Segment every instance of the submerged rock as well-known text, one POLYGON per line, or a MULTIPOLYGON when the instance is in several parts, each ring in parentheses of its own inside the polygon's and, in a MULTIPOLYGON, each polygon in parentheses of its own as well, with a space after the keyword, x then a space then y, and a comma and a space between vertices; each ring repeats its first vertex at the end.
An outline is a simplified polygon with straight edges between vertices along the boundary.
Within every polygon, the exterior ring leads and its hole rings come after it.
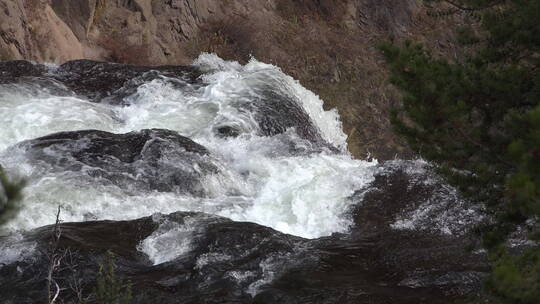
POLYGON ((37 166, 49 166, 50 170, 61 171, 83 172, 87 176, 94 180, 117 185, 128 189, 141 190, 173 191, 179 193, 189 193, 193 195, 204 195, 202 180, 205 175, 218 173, 218 169, 204 147, 173 131, 158 129, 149 129, 123 134, 115 134, 107 132, 94 130, 62 132, 31 140, 18 144, 16 148, 24 150, 30 162, 37 166))
MULTIPOLYGON (((179 212, 168 215, 158 215, 131 221, 107 221, 61 224, 60 250, 69 250, 77 266, 76 276, 82 278, 85 296, 92 292, 99 263, 103 261, 106 251, 110 250, 116 254, 116 273, 121 280, 133 282, 134 303, 337 303, 371 303, 414 304, 451 303, 477 293, 482 279, 488 271, 485 255, 465 250, 475 238, 467 232, 449 234, 423 229, 396 229, 392 224, 407 211, 419 207, 424 200, 432 198, 439 189, 437 184, 428 182, 406 168, 387 165, 372 185, 375 190, 350 198, 356 202, 351 214, 356 225, 349 232, 310 240, 281 233, 270 228, 251 223, 235 222, 221 217, 198 213, 179 212)), ((14 303, 30 303, 44 297, 46 258, 40 251, 46 251, 52 225, 29 232, 25 239, 37 243, 38 249, 33 257, 0 268, 0 284, 11 284, 12 288, 0 290, 0 296, 14 303)), ((66 270, 57 274, 62 286, 69 284, 70 273, 66 270)), ((65 303, 72 303, 76 297, 69 289, 61 295, 65 303)))
POLYGON ((240 131, 239 129, 232 126, 222 126, 215 128, 215 130, 214 131, 218 137, 226 138, 229 137, 237 137, 240 135, 240 131))

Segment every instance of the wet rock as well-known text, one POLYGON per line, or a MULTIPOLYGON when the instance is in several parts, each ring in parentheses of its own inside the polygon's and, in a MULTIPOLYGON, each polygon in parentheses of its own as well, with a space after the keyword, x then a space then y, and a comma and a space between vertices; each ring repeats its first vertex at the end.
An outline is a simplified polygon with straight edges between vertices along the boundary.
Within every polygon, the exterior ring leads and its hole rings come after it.
MULTIPOLYGON (((426 175, 416 167, 384 164, 374 184, 376 190, 352 197, 355 207, 351 215, 356 223, 350 232, 309 240, 284 234, 258 224, 237 222, 208 214, 179 212, 168 215, 157 215, 132 221, 110 222, 63 223, 60 248, 76 252, 76 259, 80 275, 84 276, 85 294, 91 293, 98 265, 102 262, 105 250, 111 250, 117 254, 117 274, 123 281, 130 280, 134 286, 135 303, 157 302, 162 303, 340 303, 426 304, 453 303, 477 293, 489 268, 484 254, 465 249, 476 241, 475 236, 465 231, 451 235, 427 229, 396 229, 392 225, 405 211, 419 207, 422 201, 432 198, 438 190, 438 185, 420 177, 426 175), (156 260, 153 255, 166 255, 167 259, 156 260), (167 250, 158 246, 163 242, 167 243, 167 250)), ((33 257, 0 268, 0 285, 9 282, 13 288, 0 290, 0 297, 20 303, 31 302, 43 294, 45 259, 37 250, 33 257)), ((25 239, 36 240, 40 248, 45 248, 51 226, 31 231, 25 239)), ((67 290, 62 298, 69 304, 74 298, 67 290)))
POLYGON ((275 88, 263 91, 259 100, 253 102, 257 119, 262 134, 266 136, 271 136, 283 133, 290 128, 295 128, 298 135, 302 138, 307 139, 313 142, 323 141, 316 127, 309 116, 300 105, 298 101, 294 100, 291 96, 286 96, 285 93, 275 91, 275 88))
POLYGON ((2 93, 7 92, 18 93, 25 92, 31 95, 38 95, 47 92, 56 96, 68 96, 74 94, 60 82, 54 79, 47 66, 22 60, 18 60, 16 61, 8 61, 0 62, 0 84, 2 93))
MULTIPOLYGON (((224 218, 195 213, 178 212, 165 216, 160 216, 158 220, 149 217, 131 221, 112 222, 108 221, 79 223, 63 223, 59 226, 62 232, 58 251, 70 255, 64 261, 65 270, 60 270, 56 275, 61 286, 69 286, 70 279, 81 279, 85 297, 93 292, 99 265, 103 261, 108 250, 114 252, 116 259, 116 274, 121 280, 133 282, 134 303, 227 303, 251 303, 251 296, 247 291, 250 285, 259 281, 263 282, 275 270, 266 269, 265 265, 270 266, 272 260, 287 262, 286 257, 302 239, 279 233, 269 228, 254 224, 233 222, 224 218), (190 249, 169 262, 153 266, 144 253, 137 250, 138 244, 151 235, 164 221, 184 225, 188 222, 192 225, 203 227, 199 230, 193 229, 190 249), (75 265, 76 272, 72 272, 71 265, 75 265)), ((13 288, 0 290, 0 294, 3 300, 19 303, 30 303, 46 296, 46 284, 45 275, 48 263, 46 256, 40 251, 47 252, 51 235, 52 225, 35 230, 26 237, 36 241, 39 248, 33 258, 0 268, 0 281, 3 285, 9 283, 13 288), (26 293, 24 289, 32 286, 32 291, 26 293)), ((65 303, 75 303, 75 294, 68 287, 60 296, 65 303)), ((182 239, 171 239, 170 242, 182 242, 182 239)))
POLYGON ((231 137, 236 137, 240 134, 240 130, 237 129, 237 128, 230 126, 223 126, 216 128, 215 132, 217 136, 224 138, 231 137))
POLYGON ((94 130, 62 132, 31 140, 21 143, 17 147, 23 149, 34 166, 48 166, 50 170, 82 172, 84 176, 98 182, 115 184, 126 189, 141 190, 173 191, 179 193, 189 193, 195 195, 205 195, 201 181, 206 174, 217 173, 218 169, 204 147, 173 131, 158 129, 152 129, 124 134, 115 134, 107 132, 94 130))
MULTIPOLYGON (((273 136, 283 134, 292 129, 300 138, 304 140, 309 147, 308 151, 314 151, 319 152, 323 150, 329 151, 337 153, 339 149, 335 147, 322 138, 320 131, 301 105, 301 101, 287 93, 279 89, 279 84, 269 83, 257 88, 257 95, 248 103, 243 104, 243 108, 247 109, 253 113, 259 127, 259 133, 263 136, 273 136)), ((291 147, 291 151, 298 155, 302 147, 291 147)))
POLYGON ((159 78, 167 77, 177 85, 193 84, 198 82, 199 72, 194 68, 186 66, 161 66, 153 67, 128 65, 94 61, 88 60, 77 60, 67 62, 61 65, 55 73, 55 78, 63 83, 76 93, 87 97, 91 100, 97 102, 105 102, 115 104, 122 104, 123 98, 135 93, 138 86, 146 82, 159 78))
MULTIPOLYGON (((416 210, 426 201, 433 200, 433 205, 443 204, 447 210, 462 208, 458 199, 437 202, 444 188, 421 162, 390 162, 381 165, 380 170, 368 191, 360 191, 351 198, 355 203, 351 215, 355 223, 350 232, 309 241, 309 254, 313 257, 291 267, 260 292, 253 300, 257 303, 405 303, 410 304, 427 303, 451 303, 478 293, 483 280, 489 271, 486 257, 482 252, 469 249, 478 245, 478 236, 468 232, 475 224, 462 218, 447 217, 452 233, 437 229, 427 229, 420 220, 419 226, 408 229, 395 228, 394 223, 412 210, 416 210)), ((436 209, 430 217, 432 227, 439 227, 436 209)))
POLYGON ((15 61, 8 61, 0 62, 0 84, 11 83, 17 81, 18 78, 25 77, 36 77, 41 76, 46 73, 46 66, 39 64, 34 64, 30 62, 22 60, 15 61))
POLYGON ((420 231, 437 235, 450 235, 463 236, 468 234, 474 226, 482 222, 484 218, 481 211, 476 207, 468 205, 466 200, 462 198, 456 190, 445 183, 443 179, 434 173, 430 165, 423 160, 409 161, 388 161, 380 165, 374 181, 370 186, 355 193, 351 199, 357 203, 352 211, 356 225, 355 231, 359 233, 379 233, 394 230, 420 231))
POLYGON ((70 91, 74 94, 82 95, 92 101, 113 104, 130 105, 123 99, 135 93, 140 85, 156 79, 161 79, 180 89, 184 88, 188 85, 200 84, 199 77, 201 73, 192 67, 186 66, 136 66, 103 62, 88 60, 79 60, 69 61, 56 68, 47 69, 43 64, 35 64, 24 60, 0 62, 0 84, 17 83, 35 84, 40 81, 43 85, 49 83, 45 88, 50 88, 54 93, 60 85, 64 91, 70 91))

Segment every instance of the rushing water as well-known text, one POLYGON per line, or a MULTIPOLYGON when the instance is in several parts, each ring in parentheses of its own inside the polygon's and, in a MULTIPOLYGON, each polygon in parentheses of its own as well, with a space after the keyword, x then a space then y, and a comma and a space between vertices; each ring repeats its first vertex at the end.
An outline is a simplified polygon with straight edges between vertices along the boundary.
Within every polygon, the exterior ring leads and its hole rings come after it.
MULTIPOLYGON (((346 136, 342 130, 338 114, 335 110, 325 111, 319 98, 274 66, 262 63, 254 59, 244 66, 234 62, 226 62, 214 55, 203 54, 193 64, 204 72, 201 84, 190 84, 164 76, 140 84, 132 94, 124 98, 126 106, 92 102, 83 96, 74 94, 59 83, 44 85, 38 83, 8 84, 0 86, 0 147, 1 151, 0 162, 11 174, 24 177, 28 182, 24 195, 23 210, 8 226, 10 230, 29 229, 53 223, 58 205, 62 206, 61 218, 65 221, 78 221, 102 219, 133 219, 158 213, 166 214, 176 211, 198 211, 224 216, 237 221, 248 221, 271 227, 283 232, 309 238, 318 237, 346 231, 351 223, 346 213, 349 203, 348 197, 372 181, 376 161, 353 160, 346 150, 346 136), (218 174, 207 175, 203 181, 204 197, 170 192, 145 191, 110 185, 96 184, 80 177, 87 173, 85 168, 79 171, 53 171, 50 164, 36 164, 28 161, 26 154, 21 152, 19 147, 8 148, 16 143, 55 132, 94 129, 118 133, 125 133, 149 128, 161 128, 175 131, 206 147, 221 170, 218 174), (273 136, 261 136, 259 124, 249 109, 251 104, 264 101, 269 90, 299 104, 308 115, 322 139, 340 151, 323 151, 319 153, 290 153, 289 145, 308 146, 313 144, 298 136, 294 128, 273 136), (222 137, 215 130, 221 126, 234 127, 240 134, 236 137, 222 137)), ((55 67, 49 67, 51 73, 55 73, 55 67)), ((146 245, 146 252, 154 252, 146 245)))
POLYGON ((481 257, 462 252, 468 229, 479 219, 476 211, 468 208, 455 191, 430 172, 427 162, 394 160, 383 163, 353 159, 347 150, 346 139, 337 110, 324 111, 323 101, 277 67, 253 59, 245 65, 223 60, 212 54, 203 54, 189 67, 139 67, 76 60, 59 66, 9 62, 0 67, 0 164, 11 177, 26 180, 21 212, 0 231, 0 284, 12 284, 14 288, 0 291, 0 303, 5 296, 9 303, 30 303, 43 296, 44 275, 46 271, 48 226, 55 222, 57 209, 61 206, 61 220, 65 222, 60 246, 76 254, 81 278, 90 294, 100 256, 108 249, 121 253, 119 275, 131 277, 137 286, 154 286, 138 295, 138 304, 162 295, 165 303, 213 303, 228 302, 251 303, 254 297, 261 303, 334 303, 339 296, 347 303, 396 303, 397 296, 405 303, 446 303, 441 294, 463 295, 479 284, 481 257))

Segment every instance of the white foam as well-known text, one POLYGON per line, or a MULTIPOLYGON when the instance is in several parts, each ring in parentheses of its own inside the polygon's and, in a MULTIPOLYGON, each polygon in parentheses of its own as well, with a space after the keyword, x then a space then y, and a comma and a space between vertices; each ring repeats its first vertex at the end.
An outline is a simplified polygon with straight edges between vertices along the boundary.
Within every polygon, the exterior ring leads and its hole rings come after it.
POLYGON ((290 253, 279 255, 272 255, 268 257, 259 263, 259 267, 261 271, 261 278, 253 282, 248 286, 247 291, 253 298, 263 286, 271 282, 282 273, 290 262, 291 259, 298 258, 290 253))
POLYGON ((27 257, 34 253, 37 244, 32 241, 25 241, 21 233, 14 233, 8 236, 0 238, 0 269, 3 264, 9 264, 27 257))
POLYGON ((106 131, 111 131, 117 129, 120 124, 116 121, 112 110, 102 105, 93 103, 74 97, 64 97, 52 96, 48 94, 43 94, 35 96, 28 96, 22 92, 3 91, 3 87, 0 84, 0 124, 2 127, 0 130, 0 151, 20 141, 42 136, 61 131, 71 130, 94 129, 98 129, 106 131))
POLYGON ((333 232, 343 232, 347 230, 352 222, 344 215, 349 204, 348 197, 352 195, 355 190, 365 186, 373 180, 374 163, 356 161, 344 156, 317 154, 310 156, 297 157, 265 158, 264 156, 244 157, 242 152, 235 154, 241 158, 234 161, 236 166, 241 166, 245 170, 250 172, 249 181, 256 185, 257 193, 251 206, 247 208, 220 211, 219 214, 238 221, 250 221, 274 228, 283 232, 308 238, 329 235, 333 232))
POLYGON ((226 62, 214 54, 202 53, 194 63, 194 65, 205 70, 218 72, 206 75, 204 79, 211 83, 216 83, 216 86, 227 88, 225 89, 210 88, 215 91, 211 94, 223 94, 223 97, 235 97, 235 95, 245 95, 242 90, 250 92, 253 87, 263 83, 267 85, 270 84, 277 90, 287 92, 289 96, 296 99, 314 122, 321 132, 322 137, 345 152, 347 146, 346 141, 347 137, 342 128, 342 124, 338 112, 334 109, 326 112, 323 108, 323 101, 316 95, 302 86, 298 81, 287 75, 278 67, 273 65, 260 62, 253 58, 243 67, 236 62, 226 62))
POLYGON ((154 215, 154 220, 160 222, 159 228, 155 231, 138 245, 138 249, 146 254, 154 264, 158 264, 172 260, 191 250, 191 244, 192 234, 197 227, 193 223, 197 220, 189 217, 185 217, 185 223, 179 223, 167 220, 168 219, 163 220, 159 214, 154 215))
POLYGON ((467 202, 461 197, 456 189, 444 183, 439 176, 435 175, 431 170, 430 164, 424 160, 420 159, 413 161, 400 161, 388 162, 385 164, 386 170, 395 170, 398 168, 407 173, 411 185, 417 183, 428 185, 434 192, 422 202, 414 210, 407 210, 397 216, 394 223, 390 225, 393 229, 400 230, 413 230, 426 231, 449 235, 459 235, 469 231, 469 229, 482 220, 482 216, 478 209, 467 205, 467 202))
MULTIPOLYGON (((63 221, 80 221, 101 219, 126 220, 151 215, 157 212, 166 214, 176 211, 195 211, 226 216, 235 220, 255 222, 288 233, 310 238, 346 231, 350 224, 346 212, 349 205, 348 196, 372 181, 377 163, 352 159, 346 152, 346 138, 336 111, 324 111, 321 100, 275 66, 262 63, 254 59, 244 66, 237 63, 224 61, 214 55, 203 54, 193 64, 209 72, 204 77, 205 86, 173 86, 173 80, 162 77, 141 85, 134 94, 126 99, 130 106, 124 107, 92 103, 79 97, 69 96, 56 96, 51 92, 39 91, 6 90, 0 93, 0 121, 5 127, 0 130, 0 162, 11 173, 27 177, 28 185, 25 190, 24 207, 16 219, 8 225, 11 230, 25 230, 54 223, 57 205, 64 206, 61 216, 63 221), (204 198, 167 193, 126 190, 110 185, 105 186, 93 183, 83 171, 57 173, 45 164, 41 166, 30 165, 16 149, 3 150, 8 146, 23 140, 56 132, 84 129, 96 129, 119 133, 139 130, 145 128, 164 128, 174 130, 204 145, 221 164, 221 175, 208 175, 202 184, 209 195, 204 198), (257 136, 258 125, 251 113, 242 109, 244 104, 258 98, 258 86, 272 87, 299 102, 328 142, 343 150, 342 154, 320 153, 292 156, 289 151, 291 142, 298 146, 310 146, 308 142, 297 137, 292 129, 283 134, 270 137, 257 136), (226 139, 216 136, 214 130, 221 125, 236 126, 241 132, 239 137, 226 139)), ((185 229, 177 226, 169 232, 162 231, 143 243, 141 249, 157 262, 163 262, 174 257, 164 248, 185 229)), ((176 251, 188 247, 187 243, 173 244, 176 251)))
POLYGON ((215 263, 223 262, 231 260, 232 258, 231 256, 219 253, 206 253, 201 255, 197 258, 195 268, 197 269, 201 269, 208 265, 215 263))
POLYGON ((256 276, 256 275, 254 272, 250 271, 230 271, 226 273, 226 277, 230 277, 234 279, 236 282, 240 284, 256 276))

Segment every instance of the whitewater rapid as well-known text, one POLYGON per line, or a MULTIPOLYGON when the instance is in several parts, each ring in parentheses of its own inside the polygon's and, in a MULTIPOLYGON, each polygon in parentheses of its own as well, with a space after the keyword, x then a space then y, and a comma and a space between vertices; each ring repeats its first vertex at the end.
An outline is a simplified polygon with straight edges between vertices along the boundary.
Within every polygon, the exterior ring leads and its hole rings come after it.
MULTIPOLYGON (((346 140, 337 110, 323 110, 323 101, 277 67, 253 59, 245 65, 223 60, 212 54, 202 54, 192 65, 203 71, 202 80, 205 85, 178 84, 178 80, 162 76, 139 85, 135 92, 124 98, 129 107, 92 102, 86 98, 75 94, 59 83, 11 84, 0 85, 0 162, 10 175, 24 178, 28 182, 24 192, 23 208, 16 218, 8 224, 8 231, 26 230, 54 223, 57 207, 62 206, 61 217, 62 221, 111 220, 134 219, 158 213, 167 214, 176 211, 198 211, 227 217, 236 221, 248 221, 271 227, 282 232, 308 238, 314 238, 347 231, 351 224, 348 213, 351 203, 349 197, 373 181, 377 162, 352 159, 347 151, 346 140), (175 131, 206 147, 219 167, 220 173, 205 177, 203 184, 206 195, 202 197, 171 192, 143 191, 93 183, 82 177, 84 170, 57 172, 46 164, 37 165, 28 161, 15 144, 54 132, 93 129, 117 133, 125 133, 149 128, 161 128, 175 131), (293 127, 284 133, 271 136, 258 135, 257 122, 250 111, 245 110, 245 106, 261 98, 261 94, 269 89, 296 101, 309 116, 323 139, 338 150, 292 154, 288 152, 291 140, 298 148, 313 144, 299 136, 293 127), (221 126, 234 126, 241 134, 236 137, 217 136, 215 130, 221 126)), ((140 246, 146 252, 152 252, 150 241, 140 246)), ((51 71, 58 67, 50 66, 51 71)))
POLYGON ((46 297, 44 283, 52 277, 58 280, 61 301, 76 301, 82 294, 91 297, 100 266, 107 252, 115 254, 115 272, 120 281, 131 280, 136 302, 199 303, 203 302, 266 303, 332 302, 355 303, 368 301, 393 302, 403 293, 407 299, 439 299, 458 290, 477 292, 481 278, 482 252, 464 250, 471 242, 469 230, 482 220, 481 213, 461 198, 460 193, 435 174, 431 164, 422 160, 357 160, 350 156, 337 110, 324 111, 322 100, 275 66, 252 59, 245 65, 221 59, 214 54, 203 54, 189 66, 134 66, 86 60, 69 61, 61 65, 46 65, 20 61, 0 62, 0 165, 11 179, 25 179, 21 212, 0 229, 0 286, 0 302, 35 303, 46 297), (59 206, 60 216, 58 247, 52 246, 51 235, 59 206), (51 252, 61 257, 60 266, 50 274, 51 252), (82 286, 83 291, 73 289, 73 282, 82 286))

